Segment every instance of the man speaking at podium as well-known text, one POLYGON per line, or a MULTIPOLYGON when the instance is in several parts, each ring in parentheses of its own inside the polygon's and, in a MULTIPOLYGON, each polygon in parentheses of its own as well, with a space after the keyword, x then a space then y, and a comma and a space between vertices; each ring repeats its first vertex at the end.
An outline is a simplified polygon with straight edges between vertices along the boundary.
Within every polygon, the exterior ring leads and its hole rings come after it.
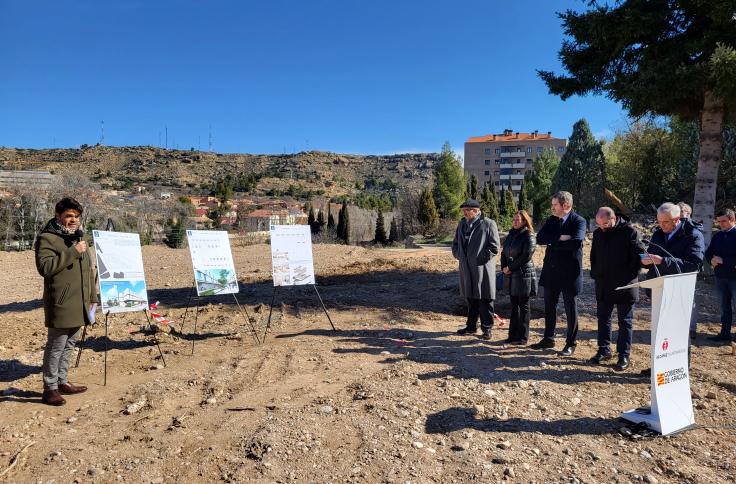
MULTIPOLYGON (((681 218, 681 210, 679 206, 669 202, 661 204, 657 211, 657 219, 659 227, 652 236, 648 249, 648 255, 642 259, 642 265, 649 268, 646 279, 651 279, 656 277, 681 273, 696 272, 700 270, 704 256, 704 238, 702 232, 690 223, 685 223, 681 218)), ((644 375, 649 375, 652 369, 646 369, 640 372, 644 375)))

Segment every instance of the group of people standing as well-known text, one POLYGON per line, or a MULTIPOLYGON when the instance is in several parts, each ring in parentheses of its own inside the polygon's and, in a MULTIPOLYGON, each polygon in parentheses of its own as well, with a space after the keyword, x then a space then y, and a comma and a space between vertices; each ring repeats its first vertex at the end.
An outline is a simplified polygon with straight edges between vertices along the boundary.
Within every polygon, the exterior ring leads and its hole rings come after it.
MULTIPOLYGON (((554 349, 558 301, 562 294, 567 324, 565 344, 559 355, 572 357, 577 345, 578 323, 577 297, 583 288, 583 245, 586 235, 586 220, 573 210, 573 196, 561 190, 551 198, 551 214, 536 235, 529 215, 523 209, 514 215, 512 228, 501 245, 496 222, 483 216, 478 201, 468 199, 462 206, 464 216, 458 225, 452 247, 453 255, 459 261, 460 289, 469 306, 468 320, 458 334, 475 334, 480 318, 483 339, 491 340, 497 285, 501 284, 510 297, 511 309, 507 345, 526 345, 528 340, 530 313, 529 299, 543 286, 545 315, 545 325, 543 338, 529 347, 536 350, 554 349), (542 269, 538 280, 532 258, 538 244, 546 246, 542 269), (496 278, 496 256, 500 254, 501 277, 496 278)), ((593 233, 590 255, 590 276, 595 285, 596 311, 598 326, 598 351, 590 360, 594 365, 612 359, 612 316, 615 308, 618 317, 617 358, 615 369, 622 371, 630 366, 634 308, 639 299, 639 288, 616 289, 637 282, 642 269, 647 269, 647 279, 664 275, 699 271, 705 259, 714 269, 718 294, 721 301, 721 333, 709 338, 718 341, 731 341, 732 304, 736 301, 736 222, 734 210, 719 210, 716 220, 721 230, 715 234, 708 250, 704 248, 703 227, 689 219, 692 211, 688 205, 666 202, 657 209, 657 228, 649 241, 643 241, 640 232, 610 207, 599 207, 595 217, 597 227, 593 233)), ((694 306, 690 337, 695 339, 697 314, 694 306)))

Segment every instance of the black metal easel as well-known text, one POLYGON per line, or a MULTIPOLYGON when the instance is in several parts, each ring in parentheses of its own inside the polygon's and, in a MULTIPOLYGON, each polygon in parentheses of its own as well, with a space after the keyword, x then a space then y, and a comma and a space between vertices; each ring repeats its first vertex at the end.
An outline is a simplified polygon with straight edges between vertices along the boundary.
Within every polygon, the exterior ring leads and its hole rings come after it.
MULTIPOLYGON (((198 313, 200 296, 196 294, 196 280, 192 288, 191 286, 186 308, 181 321, 180 331, 183 335, 183 331, 187 315, 191 306, 192 297, 196 298, 196 302, 194 310, 194 326, 193 335, 197 334, 198 313)), ((258 333, 252 322, 246 307, 241 305, 235 293, 231 293, 240 313, 251 328, 251 333, 257 344, 261 344, 261 341, 258 336, 258 333)), ((195 339, 192 337, 192 345, 191 354, 194 355, 194 349, 195 339)))
MULTIPOLYGON (((104 366, 104 378, 103 385, 106 385, 107 375, 107 359, 109 336, 108 338, 109 328, 108 320, 110 315, 110 311, 105 312, 105 319, 104 324, 105 328, 104 366)), ((154 342, 158 349, 160 356, 165 368, 167 365, 163 353, 160 347, 159 341, 154 330, 147 310, 142 310, 146 318, 148 328, 153 334, 154 342)), ((85 342, 87 325, 85 325, 80 343, 75 367, 79 366, 84 343, 85 342)))
MULTIPOLYGON (((272 315, 272 310, 273 310, 276 292, 279 286, 274 286, 272 297, 269 310, 268 318, 266 326, 262 340, 265 342, 265 339, 271 325, 272 315)), ((316 284, 309 284, 314 290, 333 331, 337 332, 337 330, 329 314, 318 290, 317 289, 316 284)))

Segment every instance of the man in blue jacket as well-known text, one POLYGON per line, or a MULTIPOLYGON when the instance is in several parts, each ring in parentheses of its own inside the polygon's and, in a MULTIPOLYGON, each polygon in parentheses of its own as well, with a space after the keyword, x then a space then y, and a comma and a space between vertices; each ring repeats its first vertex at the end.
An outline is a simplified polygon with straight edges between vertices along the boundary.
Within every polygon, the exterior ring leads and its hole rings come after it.
POLYGON ((723 209, 718 212, 716 220, 721 230, 714 235, 708 248, 705 252, 705 259, 714 269, 716 284, 716 288, 721 304, 721 332, 717 335, 708 338, 715 341, 731 341, 732 315, 732 305, 736 299, 736 229, 736 215, 732 209, 723 209))
POLYGON ((642 259, 642 264, 649 268, 647 279, 655 278, 661 275, 667 275, 699 271, 702 265, 704 254, 704 238, 702 232, 693 224, 681 219, 681 210, 679 206, 667 201, 659 207, 657 213, 657 219, 659 227, 653 234, 648 252, 649 256, 642 259))
POLYGON ((578 327, 578 316, 576 296, 582 291, 583 272, 582 259, 582 247, 586 231, 586 221, 572 210, 573 197, 569 192, 561 191, 552 196, 551 207, 553 215, 548 218, 537 235, 537 245, 547 245, 539 285, 544 287, 545 313, 545 330, 543 339, 530 347, 534 349, 554 349, 554 335, 557 319, 557 306, 560 294, 562 294, 567 318, 567 334, 564 349, 559 353, 564 356, 570 356, 575 352, 578 327))

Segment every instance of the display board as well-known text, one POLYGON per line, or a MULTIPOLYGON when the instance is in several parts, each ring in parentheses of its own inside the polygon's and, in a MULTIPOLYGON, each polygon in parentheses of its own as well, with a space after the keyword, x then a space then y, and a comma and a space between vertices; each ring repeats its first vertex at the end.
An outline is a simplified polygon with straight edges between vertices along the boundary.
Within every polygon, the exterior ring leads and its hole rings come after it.
POLYGON ((208 296, 224 294, 237 294, 239 290, 231 249, 227 232, 223 231, 193 230, 187 230, 187 237, 190 251, 196 286, 198 296, 208 296))
POLYGON ((272 264, 273 272, 273 286, 285 286, 315 284, 315 280, 310 227, 306 225, 271 225, 270 233, 271 237, 272 264))
POLYGON ((113 232, 94 230, 93 236, 99 279, 99 289, 103 313, 114 313, 147 310, 148 301, 140 241, 139 235, 134 233, 113 232))

